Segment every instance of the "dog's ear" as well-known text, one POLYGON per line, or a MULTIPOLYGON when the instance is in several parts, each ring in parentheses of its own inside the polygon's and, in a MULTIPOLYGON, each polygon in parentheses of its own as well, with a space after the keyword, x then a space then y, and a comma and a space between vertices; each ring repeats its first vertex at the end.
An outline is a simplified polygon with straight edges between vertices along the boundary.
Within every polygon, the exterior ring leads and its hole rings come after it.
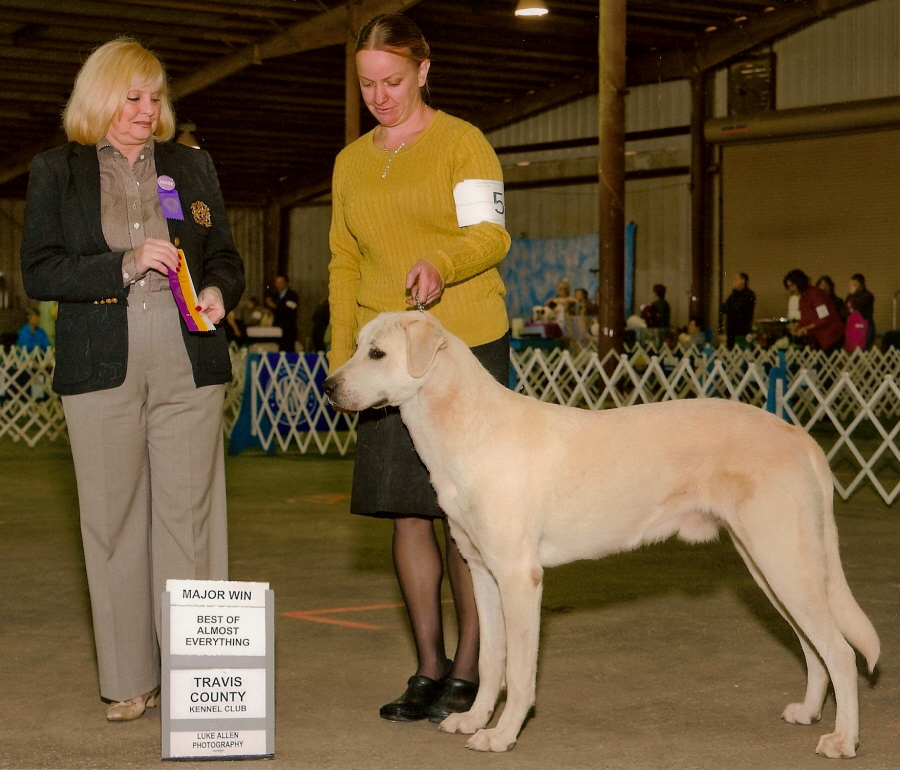
POLYGON ((424 319, 412 319, 406 324, 407 348, 407 366, 409 374, 415 378, 420 378, 427 372, 439 350, 446 346, 446 341, 438 327, 424 319))

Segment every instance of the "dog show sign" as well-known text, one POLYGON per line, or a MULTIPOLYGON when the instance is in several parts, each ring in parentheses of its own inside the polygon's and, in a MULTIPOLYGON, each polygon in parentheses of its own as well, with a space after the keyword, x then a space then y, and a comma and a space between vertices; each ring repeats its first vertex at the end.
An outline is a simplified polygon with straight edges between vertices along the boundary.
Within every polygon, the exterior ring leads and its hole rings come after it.
POLYGON ((230 581, 167 580, 162 607, 162 758, 175 760, 264 758, 274 756, 274 593, 267 584, 230 581))

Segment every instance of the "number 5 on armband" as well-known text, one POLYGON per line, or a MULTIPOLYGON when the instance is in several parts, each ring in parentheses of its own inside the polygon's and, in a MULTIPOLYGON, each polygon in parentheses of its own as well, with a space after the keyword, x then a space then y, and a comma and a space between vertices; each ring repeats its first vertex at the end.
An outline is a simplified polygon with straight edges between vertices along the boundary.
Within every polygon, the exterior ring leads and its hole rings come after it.
POLYGON ((491 222, 505 227, 505 211, 504 186, 502 180, 468 179, 456 184, 453 193, 459 227, 464 227, 484 222, 491 222))

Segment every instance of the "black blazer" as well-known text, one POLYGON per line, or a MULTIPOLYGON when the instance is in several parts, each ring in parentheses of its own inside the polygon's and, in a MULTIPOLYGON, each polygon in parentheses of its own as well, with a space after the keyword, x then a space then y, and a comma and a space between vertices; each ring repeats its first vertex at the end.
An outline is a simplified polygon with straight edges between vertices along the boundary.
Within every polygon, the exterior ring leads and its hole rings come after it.
MULTIPOLYGON (((32 163, 27 194, 21 260, 25 292, 34 299, 59 301, 56 329, 56 363, 52 387, 63 396, 117 387, 125 380, 128 350, 127 319, 128 288, 123 285, 122 268, 123 252, 111 252, 102 232, 99 163, 95 146, 71 143, 38 155, 32 163)), ((174 178, 185 220, 166 220, 171 240, 178 238, 198 294, 207 286, 215 286, 222 292, 226 313, 236 306, 244 289, 243 262, 234 247, 213 162, 206 152, 167 142, 155 144, 156 173, 174 178), (200 201, 208 206, 210 227, 196 222, 190 204, 200 201)), ((196 386, 226 383, 232 378, 226 333, 220 327, 214 334, 190 333, 182 320, 184 342, 192 364, 196 386)))

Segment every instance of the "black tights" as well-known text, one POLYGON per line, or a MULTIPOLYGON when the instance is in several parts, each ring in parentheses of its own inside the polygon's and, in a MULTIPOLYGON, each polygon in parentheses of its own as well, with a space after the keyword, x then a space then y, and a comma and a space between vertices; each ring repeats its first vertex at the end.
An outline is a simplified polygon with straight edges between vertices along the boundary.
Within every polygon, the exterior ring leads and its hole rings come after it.
MULTIPOLYGON (((399 516, 394 519, 393 558, 402 594, 408 613, 418 657, 417 675, 438 679, 444 675, 446 658, 441 601, 441 586, 443 575, 443 561, 432 519, 418 516, 399 516)), ((471 575, 466 563, 449 533, 447 522, 443 521, 447 550, 447 570, 456 611, 459 632, 457 650, 449 676, 478 683, 479 628, 471 575)))

